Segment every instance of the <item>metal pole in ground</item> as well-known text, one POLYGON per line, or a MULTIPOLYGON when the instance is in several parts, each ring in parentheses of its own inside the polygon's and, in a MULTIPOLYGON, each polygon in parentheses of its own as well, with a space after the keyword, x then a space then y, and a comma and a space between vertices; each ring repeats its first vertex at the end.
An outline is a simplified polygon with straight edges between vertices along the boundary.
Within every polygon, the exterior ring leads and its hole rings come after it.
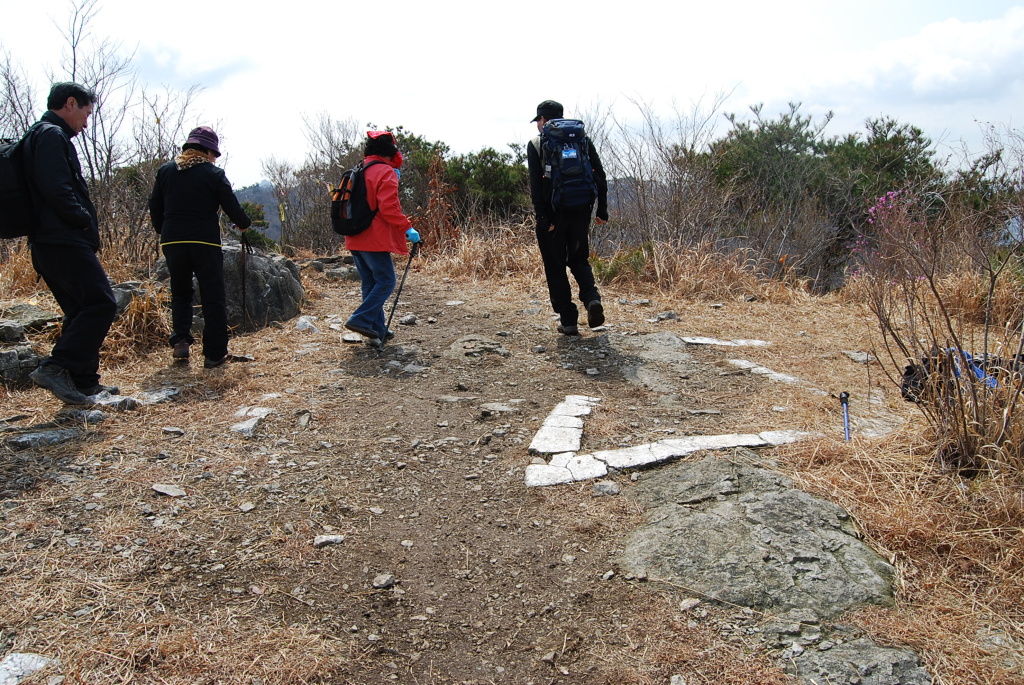
POLYGON ((395 296, 392 308, 385 327, 385 330, 379 342, 378 351, 383 351, 384 346, 391 323, 393 319, 402 290, 412 262, 418 252, 421 241, 412 243, 412 247, 407 265, 395 296))
POLYGON ((844 426, 845 441, 850 442, 849 407, 848 409, 850 393, 844 391, 840 393, 839 398, 842 406, 844 426))

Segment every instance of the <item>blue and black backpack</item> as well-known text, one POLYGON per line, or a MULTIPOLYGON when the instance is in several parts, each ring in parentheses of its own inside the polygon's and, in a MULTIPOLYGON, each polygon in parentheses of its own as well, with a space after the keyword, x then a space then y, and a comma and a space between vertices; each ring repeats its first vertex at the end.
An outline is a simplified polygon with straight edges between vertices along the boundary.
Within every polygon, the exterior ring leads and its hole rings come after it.
POLYGON ((551 204, 554 209, 586 206, 593 203, 597 196, 597 188, 589 154, 590 144, 585 132, 584 122, 573 119, 554 119, 546 122, 540 136, 540 151, 545 176, 551 180, 552 186, 551 204))
POLYGON ((333 231, 344 236, 354 236, 360 234, 370 226, 379 209, 369 207, 365 176, 365 170, 371 166, 385 163, 376 159, 366 164, 361 162, 344 173, 337 187, 330 187, 331 201, 330 215, 333 231))

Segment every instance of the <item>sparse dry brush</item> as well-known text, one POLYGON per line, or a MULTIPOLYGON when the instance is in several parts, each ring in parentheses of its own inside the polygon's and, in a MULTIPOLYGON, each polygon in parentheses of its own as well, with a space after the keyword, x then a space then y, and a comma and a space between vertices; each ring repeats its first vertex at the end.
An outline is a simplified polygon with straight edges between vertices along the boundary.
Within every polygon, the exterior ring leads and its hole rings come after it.
POLYGON ((921 654, 941 681, 971 684, 1020 682, 1019 668, 1006 665, 1015 658, 1010 640, 1024 641, 1024 494, 1021 474, 1003 474, 966 481, 934 460, 933 444, 899 435, 881 442, 817 447, 811 452, 796 448, 787 460, 801 485, 821 493, 849 510, 875 548, 888 555, 899 569, 898 612, 866 608, 850 618, 881 641, 909 645, 921 654))

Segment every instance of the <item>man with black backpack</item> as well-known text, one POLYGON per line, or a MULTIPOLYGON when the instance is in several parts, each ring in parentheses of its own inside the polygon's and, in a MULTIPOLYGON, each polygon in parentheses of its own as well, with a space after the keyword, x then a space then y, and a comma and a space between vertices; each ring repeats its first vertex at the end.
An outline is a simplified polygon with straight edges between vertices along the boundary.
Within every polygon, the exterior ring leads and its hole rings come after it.
POLYGON ((585 134, 583 122, 564 118, 562 104, 546 99, 537 108, 536 122, 540 135, 532 141, 527 150, 531 195, 537 219, 536 233, 545 271, 552 307, 560 318, 559 333, 572 336, 579 335, 577 306, 573 303, 566 267, 572 272, 579 288, 579 298, 586 307, 588 327, 593 328, 603 325, 605 318, 600 296, 589 261, 589 227, 596 200, 596 223, 603 224, 608 220, 606 177, 598 154, 585 134))
POLYGON ((52 85, 47 102, 48 110, 30 131, 23 150, 26 178, 36 220, 29 238, 33 267, 46 283, 64 314, 62 330, 50 354, 31 375, 34 382, 70 405, 92 405, 89 396, 105 391, 116 394, 117 388, 99 384, 99 350, 116 315, 116 301, 105 272, 97 256, 100 245, 97 212, 89 197, 87 186, 76 151, 71 139, 85 129, 96 98, 93 92, 76 83, 65 82, 52 85))

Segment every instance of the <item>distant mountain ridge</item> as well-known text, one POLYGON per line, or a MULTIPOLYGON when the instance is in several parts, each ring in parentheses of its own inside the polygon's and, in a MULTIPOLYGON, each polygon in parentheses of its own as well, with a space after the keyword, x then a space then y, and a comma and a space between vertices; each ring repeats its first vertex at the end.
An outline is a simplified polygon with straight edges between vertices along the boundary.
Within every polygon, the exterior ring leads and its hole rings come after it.
POLYGON ((268 226, 264 231, 265 235, 276 242, 280 242, 281 234, 281 220, 273 184, 266 180, 259 183, 234 191, 240 202, 250 202, 262 206, 268 226))

